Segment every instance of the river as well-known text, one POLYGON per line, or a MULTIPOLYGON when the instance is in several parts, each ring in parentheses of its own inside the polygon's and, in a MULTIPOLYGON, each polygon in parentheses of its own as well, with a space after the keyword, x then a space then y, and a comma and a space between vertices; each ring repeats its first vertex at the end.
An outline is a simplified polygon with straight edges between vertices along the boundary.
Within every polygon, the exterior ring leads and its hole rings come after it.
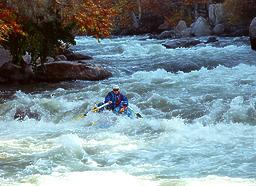
MULTIPOLYGON (((151 39, 146 36, 136 36, 107 39, 101 40, 99 44, 95 39, 88 37, 76 37, 77 44, 73 50, 93 56, 97 64, 105 67, 113 73, 113 77, 107 80, 97 82, 83 81, 66 82, 51 84, 43 84, 32 87, 28 86, 22 86, 17 89, 11 86, 0 88, 0 186, 48 186, 65 185, 112 186, 118 185, 127 186, 157 186, 242 185, 249 186, 256 185, 256 53, 250 49, 247 37, 233 38, 219 38, 220 44, 203 44, 190 48, 167 49, 161 45, 166 41, 151 39), (142 115, 141 119, 118 116, 108 111, 100 114, 96 113, 89 113, 87 117, 80 119, 76 117, 103 100, 113 84, 117 84, 121 87, 121 91, 127 95, 131 107, 142 115), (18 107, 29 107, 33 111, 39 112, 41 116, 41 121, 26 118, 23 122, 12 119, 18 107), (186 69, 187 73, 180 71, 186 69)), ((203 40, 208 38, 199 38, 203 40)))

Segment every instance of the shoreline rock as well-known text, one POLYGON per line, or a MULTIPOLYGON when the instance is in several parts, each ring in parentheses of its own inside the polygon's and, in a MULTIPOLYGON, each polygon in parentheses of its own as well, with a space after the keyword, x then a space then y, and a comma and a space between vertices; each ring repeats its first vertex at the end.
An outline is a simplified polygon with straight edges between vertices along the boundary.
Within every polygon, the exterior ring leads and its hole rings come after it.
POLYGON ((112 73, 108 71, 102 67, 88 63, 84 63, 80 61, 57 61, 59 62, 47 63, 44 65, 45 71, 46 72, 36 77, 36 81, 43 82, 56 82, 74 80, 84 80, 97 81, 106 79, 112 76, 112 73))
MULTIPOLYGON (((20 67, 9 62, 4 64, 0 68, 0 84, 29 84, 45 82, 59 82, 63 81, 82 80, 97 81, 106 79, 112 76, 112 73, 108 71, 102 67, 86 62, 78 61, 58 61, 44 64, 44 68, 41 68, 41 71, 45 70, 45 73, 42 73, 35 76, 28 70, 22 71, 20 67)), ((30 69, 30 66, 26 67, 30 69)), ((40 65, 38 69, 40 70, 40 65)))
POLYGON ((256 16, 252 21, 250 25, 249 31, 251 46, 252 50, 255 50, 256 52, 256 16))
POLYGON ((48 57, 47 61, 44 65, 44 67, 39 67, 42 65, 38 65, 38 70, 45 73, 40 73, 35 75, 30 64, 23 63, 26 65, 22 68, 10 62, 12 58, 8 50, 6 50, 0 46, 0 84, 30 84, 44 82, 56 82, 76 80, 85 80, 94 81, 103 80, 108 78, 112 76, 112 73, 101 67, 93 64, 93 58, 89 56, 83 54, 77 53, 67 49, 63 51, 63 54, 56 56, 55 59, 51 57, 48 57))

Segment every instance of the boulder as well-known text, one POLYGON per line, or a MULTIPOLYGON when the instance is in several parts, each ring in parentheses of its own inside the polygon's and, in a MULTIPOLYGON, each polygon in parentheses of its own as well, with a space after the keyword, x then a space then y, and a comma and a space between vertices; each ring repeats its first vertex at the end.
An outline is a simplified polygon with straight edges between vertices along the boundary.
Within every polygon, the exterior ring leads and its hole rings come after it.
POLYGON ((91 60, 92 58, 92 57, 82 54, 74 52, 71 50, 68 49, 63 51, 63 55, 65 56, 68 61, 72 61, 85 60, 91 60))
POLYGON ((171 30, 169 31, 165 31, 158 35, 157 38, 158 39, 164 39, 173 38, 177 38, 178 37, 176 31, 175 30, 171 30))
POLYGON ((193 29, 189 28, 187 28, 181 32, 181 37, 191 37, 191 30, 193 29))
POLYGON ((220 35, 224 33, 225 29, 225 28, 224 24, 217 24, 213 29, 213 33, 217 35, 220 35))
POLYGON ((205 44, 217 42, 219 41, 216 37, 210 36, 212 37, 209 37, 205 43, 205 44))
POLYGON ((175 40, 171 40, 164 43, 163 46, 166 46, 164 47, 172 49, 179 48, 187 48, 192 47, 201 43, 203 42, 200 41, 195 39, 189 38, 182 38, 184 39, 175 40))
POLYGON ((211 35, 211 31, 210 26, 208 22, 205 18, 201 17, 198 17, 198 18, 195 23, 194 23, 192 28, 191 33, 196 36, 204 36, 211 35))
POLYGON ((224 11, 223 4, 217 3, 219 4, 210 4, 209 7, 209 19, 210 23, 214 26, 218 24, 220 24, 224 22, 224 11))
MULTIPOLYGON (((57 61, 59 62, 48 63, 44 65, 45 72, 40 75, 38 75, 37 79, 38 81, 55 82, 70 80, 93 80, 93 81, 106 79, 112 76, 112 73, 108 71, 101 67, 87 63, 76 62, 64 61, 57 61)), ((38 69, 42 68, 40 65, 38 69)))
POLYGON ((185 21, 184 20, 180 20, 176 27, 175 26, 175 30, 179 33, 180 33, 186 29, 188 28, 185 21))
POLYGON ((252 21, 249 28, 249 37, 250 35, 251 48, 254 50, 256 50, 256 16, 252 21))

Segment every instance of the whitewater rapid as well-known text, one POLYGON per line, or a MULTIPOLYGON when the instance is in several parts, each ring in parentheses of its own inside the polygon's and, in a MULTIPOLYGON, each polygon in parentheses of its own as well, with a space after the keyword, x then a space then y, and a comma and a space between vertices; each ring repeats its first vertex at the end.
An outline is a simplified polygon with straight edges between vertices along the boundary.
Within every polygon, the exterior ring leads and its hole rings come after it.
POLYGON ((113 72, 113 77, 107 80, 96 82, 80 81, 41 85, 34 87, 20 87, 18 91, 13 88, 1 89, 0 114, 0 185, 6 186, 17 185, 36 185, 40 186, 57 185, 104 185, 108 186, 119 185, 159 185, 163 186, 184 185, 256 185, 256 92, 256 68, 255 63, 256 53, 252 51, 247 43, 248 38, 220 38, 222 45, 205 44, 190 48, 167 49, 161 45, 165 41, 150 39, 146 36, 117 38, 102 40, 99 44, 96 39, 85 37, 78 37, 74 50, 91 55, 96 59, 95 63, 103 66, 113 72), (76 118, 96 103, 103 100, 113 84, 119 84, 123 93, 127 95, 132 108, 143 115, 142 119, 133 119, 117 116, 109 111, 101 114, 91 113, 85 118, 76 118), (18 107, 28 107, 33 111, 40 113, 41 121, 27 118, 22 122, 12 119, 18 107), (174 63, 176 68, 182 69, 184 64, 200 66, 200 69, 185 73, 181 71, 172 71, 174 63))

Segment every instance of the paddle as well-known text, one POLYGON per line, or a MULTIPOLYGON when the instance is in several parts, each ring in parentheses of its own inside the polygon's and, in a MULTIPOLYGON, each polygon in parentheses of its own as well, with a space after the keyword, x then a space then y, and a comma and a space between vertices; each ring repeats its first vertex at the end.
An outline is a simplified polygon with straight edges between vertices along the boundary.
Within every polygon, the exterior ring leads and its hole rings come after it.
POLYGON ((137 118, 143 118, 141 114, 139 112, 135 112, 134 109, 132 109, 129 105, 129 109, 133 112, 134 112, 137 118))
POLYGON ((108 102, 100 106, 96 107, 95 107, 92 109, 91 109, 84 113, 84 116, 87 116, 88 113, 92 111, 93 112, 98 112, 100 109, 105 107, 109 105, 110 103, 108 103, 108 102))
POLYGON ((96 107, 95 107, 87 111, 83 114, 76 117, 75 119, 78 119, 76 120, 81 119, 87 116, 89 112, 97 112, 102 108, 110 104, 111 103, 106 103, 100 106, 96 107))

